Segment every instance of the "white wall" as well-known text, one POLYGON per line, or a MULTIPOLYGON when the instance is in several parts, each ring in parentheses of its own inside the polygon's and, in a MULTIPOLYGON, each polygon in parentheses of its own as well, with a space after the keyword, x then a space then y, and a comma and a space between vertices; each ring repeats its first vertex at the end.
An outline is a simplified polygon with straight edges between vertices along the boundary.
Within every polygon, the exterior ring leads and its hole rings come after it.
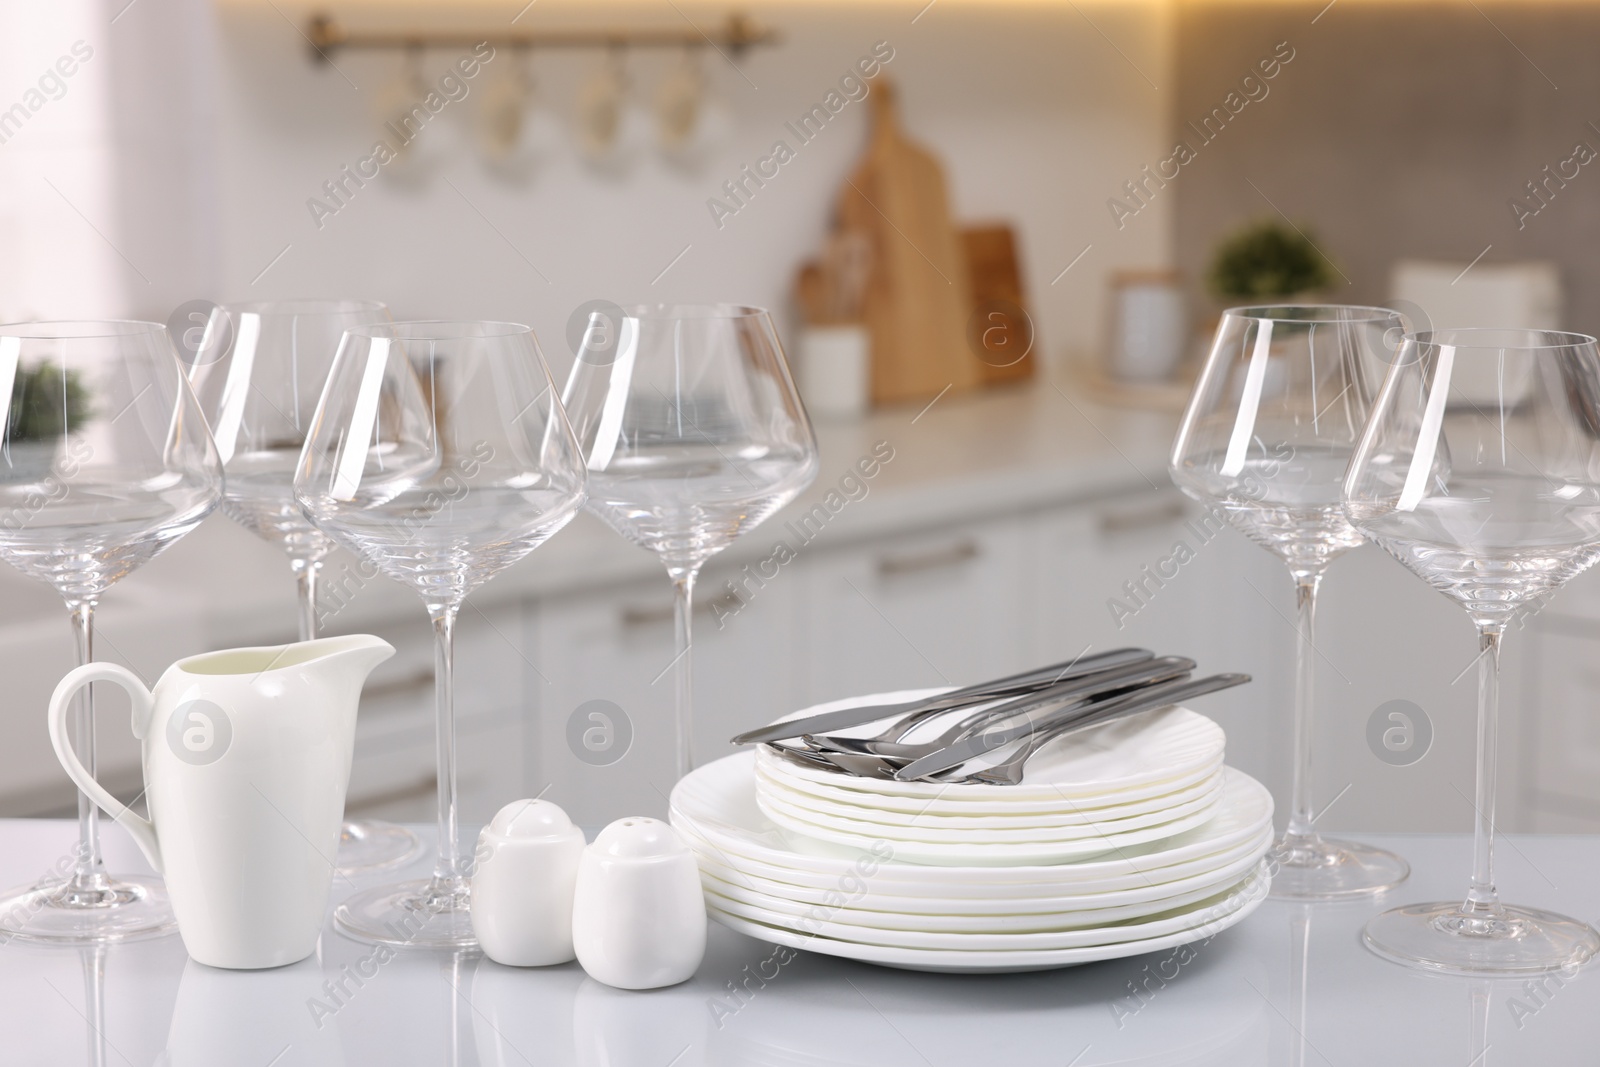
MULTIPOLYGON (((864 141, 866 108, 854 103, 719 232, 705 205, 724 180, 761 154, 877 40, 889 41, 909 130, 943 158, 960 219, 1009 219, 1017 225, 1041 337, 1050 352, 1090 342, 1101 326, 1106 272, 1114 267, 1161 265, 1170 257, 1165 203, 1121 234, 1111 227, 1103 204, 1119 182, 1159 155, 1165 111, 1162 74, 1169 62, 1164 0, 1139 3, 1010 4, 941 0, 915 19, 923 3, 777 3, 744 5, 786 35, 780 46, 743 55, 738 72, 711 53, 706 68, 729 117, 726 140, 693 167, 674 166, 649 149, 625 174, 602 174, 581 161, 565 127, 543 165, 524 181, 509 181, 486 167, 472 140, 484 87, 516 62, 504 48, 472 85, 473 95, 446 108, 416 142, 434 168, 404 180, 387 170, 318 230, 305 204, 340 167, 369 153, 383 96, 398 82, 399 56, 342 53, 335 68, 313 65, 296 25, 309 8, 242 1, 213 10, 204 0, 140 0, 109 25, 126 0, 102 0, 104 72, 113 72, 119 203, 105 229, 137 273, 106 245, 28 243, 29 300, 4 300, 7 314, 87 314, 74 283, 95 270, 118 282, 93 290, 114 311, 163 318, 183 298, 349 293, 387 298, 404 315, 531 319, 558 364, 567 313, 585 299, 737 300, 787 308, 794 267, 820 243, 833 202, 864 141), (1090 242, 1095 246, 1058 284, 1050 282, 1090 242), (651 282, 686 245, 691 249, 658 283, 651 282)), ((395 26, 431 21, 463 29, 507 24, 521 6, 368 3, 338 9, 352 25, 395 26)), ((618 23, 669 27, 683 18, 672 6, 542 0, 517 22, 518 27, 618 23)), ((599 53, 536 54, 533 63, 549 123, 568 123, 579 86, 595 67, 599 53)), ((34 217, 54 235, 75 224, 49 188, 35 181, 0 211, 34 217)), ((44 33, 7 67, 0 89, 55 57, 53 38, 44 33)), ((647 100, 672 57, 662 54, 629 61, 636 91, 647 100)), ((729 6, 680 0, 676 6, 703 26, 722 18, 729 6)), ((422 70, 434 81, 461 49, 426 52, 422 70)), ((8 0, 8 24, 26 0, 8 0)))

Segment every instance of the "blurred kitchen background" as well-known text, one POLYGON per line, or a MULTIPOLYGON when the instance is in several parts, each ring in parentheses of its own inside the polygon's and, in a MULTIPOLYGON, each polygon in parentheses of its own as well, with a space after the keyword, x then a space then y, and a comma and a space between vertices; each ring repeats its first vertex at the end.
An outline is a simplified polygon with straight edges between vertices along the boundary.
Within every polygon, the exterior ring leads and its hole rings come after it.
MULTIPOLYGON (((1227 727, 1231 761, 1285 795, 1293 596, 1281 564, 1231 531, 1208 528, 1165 476, 1166 453, 1198 351, 1222 306, 1284 296, 1389 304, 1442 326, 1507 324, 1600 331, 1600 262, 1587 242, 1600 220, 1600 69, 1592 60, 1600 3, 1491 0, 1256 2, 1196 0, 663 0, 648 2, 385 0, 3 0, 0 20, 0 319, 137 316, 188 328, 200 301, 322 295, 385 299, 400 317, 499 317, 533 324, 559 381, 570 365, 569 320, 585 301, 729 301, 772 306, 818 424, 824 459, 814 488, 706 569, 695 643, 700 758, 723 754, 729 734, 809 703, 857 692, 968 682, 1125 643, 1195 656, 1203 671, 1249 670, 1256 684, 1200 704, 1227 727), (594 30, 663 31, 701 39, 697 47, 520 49, 502 41, 465 76, 472 39, 594 30), (355 182, 387 124, 434 92, 437 104, 402 155, 355 182), (338 34, 451 35, 425 47, 339 48, 338 34), (874 477, 845 480, 869 454, 881 460, 874 477), (886 78, 860 96, 859 63, 886 78), (781 539, 797 558, 763 569, 781 539)), ((468 602, 457 643, 463 810, 469 824, 544 788, 586 824, 663 809, 670 782, 670 588, 652 559, 584 517, 468 602), (617 726, 615 747, 596 753, 580 741, 597 712, 617 726)), ((1463 614, 1370 545, 1335 563, 1323 587, 1316 790, 1324 829, 1463 830, 1471 823, 1472 640, 1463 614)), ((1600 584, 1576 580, 1509 645, 1502 824, 1514 831, 1600 829, 1600 720, 1591 714, 1600 584)), ((294 586, 279 551, 218 515, 105 597, 99 653, 153 679, 175 658, 206 648, 292 639, 294 586)), ((429 630, 414 597, 339 556, 324 573, 327 629, 379 632, 402 652, 373 678, 363 707, 349 814, 426 820, 434 794, 429 630)), ((47 745, 44 704, 74 655, 58 598, 0 572, 0 815, 65 814, 73 796, 47 745)), ((128 794, 139 778, 121 696, 100 693, 103 778, 128 794)))

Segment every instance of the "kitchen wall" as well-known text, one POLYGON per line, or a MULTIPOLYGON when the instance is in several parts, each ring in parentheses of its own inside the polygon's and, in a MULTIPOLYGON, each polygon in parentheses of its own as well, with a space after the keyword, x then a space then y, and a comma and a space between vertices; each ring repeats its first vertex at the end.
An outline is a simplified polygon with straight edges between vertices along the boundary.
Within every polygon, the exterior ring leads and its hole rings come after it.
MULTIPOLYGON (((106 206, 77 218, 43 179, 72 193, 92 175, 58 175, 46 158, 54 114, 42 111, 0 156, 30 164, 0 208, 0 225, 82 242, 75 254, 12 261, 0 301, 5 317, 111 312, 163 318, 184 299, 341 293, 381 295, 403 315, 504 317, 532 321, 558 365, 566 316, 586 299, 735 300, 787 308, 795 265, 818 246, 839 188, 865 143, 867 108, 852 103, 736 216, 715 221, 706 203, 743 165, 753 162, 880 40, 895 50, 886 72, 900 85, 905 125, 945 161, 955 213, 963 220, 1008 219, 1017 225, 1040 335, 1049 353, 1091 344, 1101 328, 1105 276, 1114 268, 1160 265, 1169 259, 1169 204, 1158 204, 1135 233, 1110 230, 1102 200, 1165 143, 1170 14, 1162 0, 1068 5, 778 2, 752 8, 785 39, 731 61, 706 56, 722 135, 692 159, 670 163, 651 146, 647 121, 636 160, 605 170, 580 160, 569 125, 580 87, 600 62, 598 52, 534 55, 544 153, 519 175, 489 168, 475 142, 480 103, 493 80, 511 74, 519 59, 504 48, 414 143, 413 158, 387 168, 333 215, 314 219, 306 204, 331 177, 368 154, 403 67, 399 55, 341 53, 333 66, 312 63, 301 30, 308 4, 171 0, 68 0, 88 29, 69 31, 14 19, 0 100, 21 92, 24 74, 51 61, 77 35, 93 39, 98 119, 113 127, 118 150, 106 206)), ((735 6, 718 2, 606 3, 542 0, 517 26, 714 23, 735 6)), ((329 4, 350 26, 507 26, 523 4, 365 4, 329 4)), ((630 57, 627 68, 643 108, 674 55, 630 57)), ((434 83, 465 49, 440 47, 422 55, 420 73, 434 83)))
POLYGON ((1578 142, 1600 150, 1600 70, 1592 57, 1600 25, 1600 4, 1478 0, 1473 3, 1401 2, 1197 2, 1176 4, 1175 137, 1189 137, 1199 155, 1172 184, 1176 263, 1193 279, 1202 277, 1218 239, 1247 219, 1284 214, 1306 227, 1343 274, 1329 298, 1357 302, 1383 302, 1391 263, 1400 256, 1492 263, 1536 258, 1556 261, 1564 276, 1567 328, 1600 331, 1600 263, 1583 237, 1600 225, 1600 168, 1569 161, 1578 142), (1192 130, 1281 41, 1294 53, 1263 99, 1248 103, 1209 144, 1192 130), (1544 180, 1547 166, 1577 177, 1549 185, 1547 205, 1529 195, 1528 182, 1544 180), (1515 197, 1539 211, 1521 216, 1508 203, 1515 197))

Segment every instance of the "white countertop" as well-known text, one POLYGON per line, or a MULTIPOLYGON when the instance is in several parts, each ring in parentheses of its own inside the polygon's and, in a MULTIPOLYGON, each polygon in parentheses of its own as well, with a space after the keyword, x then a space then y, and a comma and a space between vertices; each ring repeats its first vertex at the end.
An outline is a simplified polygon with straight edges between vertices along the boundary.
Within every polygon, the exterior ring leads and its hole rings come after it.
MULTIPOLYGON (((1266 904, 1238 926, 1193 949, 1194 960, 1176 969, 1170 952, 1045 973, 978 977, 915 974, 801 953, 730 1011, 729 988, 772 954, 772 947, 713 925, 710 949, 695 979, 678 987, 646 993, 618 992, 588 979, 577 965, 524 970, 415 950, 400 953, 358 987, 349 978, 332 1015, 311 1006, 371 949, 325 929, 317 956, 292 967, 262 972, 227 972, 194 964, 176 936, 105 950, 97 983, 95 954, 8 945, 0 947, 0 1038, 5 1063, 241 1067, 577 1064, 587 1067, 685 1067, 743 1065, 1082 1067, 1107 1064, 1342 1065, 1357 1067, 1593 1064, 1600 1027, 1600 986, 1589 971, 1534 991, 1526 982, 1487 982, 1419 974, 1380 959, 1358 944, 1360 925, 1383 905, 1459 895, 1465 885, 1471 845, 1467 836, 1385 836, 1371 838, 1412 861, 1413 877, 1385 899, 1338 905, 1266 904), (1148 981, 1148 994, 1135 999, 1128 984, 1148 981)), ((1506 899, 1600 920, 1600 840, 1529 835, 1503 841, 1499 879, 1506 899)), ((47 867, 70 845, 74 828, 64 821, 0 821, 0 884, 14 884, 47 867)), ((144 870, 126 836, 112 829, 105 834, 114 867, 144 870)), ((336 880, 336 899, 352 888, 336 880)))
MULTIPOLYGON (((821 466, 814 486, 719 558, 750 561, 768 555, 785 521, 809 510, 880 441, 888 441, 895 455, 867 485, 867 497, 844 508, 828 526, 828 543, 841 544, 887 532, 925 528, 997 513, 1167 485, 1166 456, 1176 422, 1173 414, 1101 407, 1043 381, 1027 387, 940 398, 929 407, 907 406, 879 410, 860 422, 818 424, 821 466)), ((108 640, 163 619, 180 623, 211 647, 275 639, 294 631, 294 588, 283 552, 218 514, 106 594, 100 613, 108 640)), ((660 575, 658 561, 584 514, 540 548, 474 593, 472 603, 483 605, 660 575)), ((1 641, 9 628, 59 622, 63 641, 68 643, 65 613, 53 591, 0 566, 1 641)), ((342 629, 421 612, 414 594, 381 576, 365 584, 339 616, 342 629)), ((340 553, 328 561, 323 581, 334 583, 353 558, 340 553)))

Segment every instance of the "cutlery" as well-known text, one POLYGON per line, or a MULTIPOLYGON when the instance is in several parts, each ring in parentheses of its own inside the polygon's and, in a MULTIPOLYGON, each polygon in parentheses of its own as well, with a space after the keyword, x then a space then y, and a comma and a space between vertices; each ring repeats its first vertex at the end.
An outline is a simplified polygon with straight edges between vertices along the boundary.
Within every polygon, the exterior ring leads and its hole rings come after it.
POLYGON ((807 734, 823 734, 897 716, 904 716, 917 721, 920 716, 1045 688, 1060 682, 1154 658, 1154 653, 1144 649, 1124 648, 1084 657, 911 702, 850 707, 772 724, 740 734, 730 740, 737 745, 777 741, 807 734))
MULTIPOLYGON (((1028 712, 1035 713, 1031 722, 1037 724, 1044 715, 1054 721, 1057 714, 1068 710, 1097 711, 1122 698, 1139 694, 1158 683, 1184 680, 1195 666, 1194 661, 1179 657, 1162 657, 1155 668, 1145 665, 1134 665, 1145 678, 1136 684, 1127 676, 1136 672, 1130 668, 1119 669, 1117 679, 1096 688, 1091 692, 1102 697, 1099 701, 1087 699, 1085 693, 1077 691, 1044 699, 1037 694, 1012 703, 1021 705, 1003 717, 1015 718, 1028 712)), ((822 764, 858 777, 895 781, 898 770, 916 758, 947 750, 949 745, 928 746, 925 752, 920 745, 908 756, 815 747, 809 734, 804 740, 810 747, 806 750, 784 749, 789 752, 806 755, 815 766, 819 759, 822 764)))
POLYGON ((867 754, 816 750, 809 753, 820 765, 836 771, 842 771, 855 777, 885 780, 894 780, 895 773, 906 761, 867 754))
MULTIPOLYGON (((1047 743, 1061 736, 1125 716, 1152 710, 1148 700, 1138 699, 1117 706, 1102 708, 1077 721, 1073 721, 1041 733, 1018 747, 1018 751, 1004 761, 982 771, 954 780, 963 784, 1018 785, 1023 779, 1023 769, 1028 760, 1047 743)), ((1247 682, 1250 678, 1240 675, 1218 675, 1198 680, 1184 680, 1178 683, 1178 688, 1163 695, 1168 705, 1247 682)), ((1143 698, 1149 694, 1139 693, 1132 696, 1143 698)))
POLYGON ((1181 700, 1246 683, 1251 677, 1241 674, 1222 674, 1195 680, 1176 680, 1144 688, 1084 706, 1071 706, 1042 715, 1029 722, 968 737, 945 749, 913 761, 895 772, 894 777, 900 781, 923 779, 951 770, 974 758, 1026 739, 1020 761, 1016 768, 1016 781, 1020 781, 1021 764, 1049 739, 1079 728, 1095 725, 1138 712, 1173 704, 1181 700))
MULTIPOLYGON (((1059 707, 1070 701, 1078 701, 1187 676, 1197 665, 1188 658, 1166 656, 1111 669, 1061 683, 1003 703, 983 708, 964 717, 937 738, 912 744, 897 741, 910 729, 902 720, 874 738, 833 737, 817 734, 802 734, 802 740, 813 751, 853 753, 892 757, 909 761, 939 751, 992 724, 1032 712, 1059 707)), ((917 718, 915 725, 933 716, 917 718)))

